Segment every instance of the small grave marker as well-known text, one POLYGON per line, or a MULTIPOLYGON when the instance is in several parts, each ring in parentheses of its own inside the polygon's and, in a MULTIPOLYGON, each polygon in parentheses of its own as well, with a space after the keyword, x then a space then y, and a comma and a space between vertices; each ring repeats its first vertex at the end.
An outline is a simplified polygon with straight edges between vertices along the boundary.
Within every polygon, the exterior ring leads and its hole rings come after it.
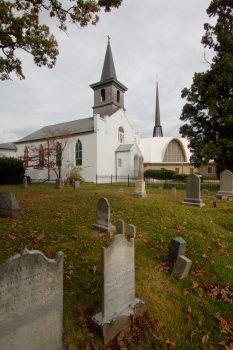
POLYGON ((175 237, 170 241, 169 248, 169 252, 167 258, 167 260, 171 262, 175 262, 177 260, 178 256, 183 255, 186 249, 186 241, 181 237, 175 237))
POLYGON ((14 194, 9 192, 0 192, 0 217, 15 217, 19 215, 22 215, 22 211, 16 199, 14 194))
POLYGON ((92 229, 93 227, 95 230, 107 232, 111 232, 113 229, 114 228, 110 221, 110 206, 109 202, 107 198, 102 197, 99 201, 97 207, 97 219, 96 223, 92 225, 92 229))
POLYGON ((171 276, 180 279, 180 280, 187 277, 191 268, 192 264, 192 261, 186 257, 182 255, 179 255, 174 265, 173 270, 171 276))
POLYGON ((124 221, 120 219, 116 221, 116 234, 125 234, 125 232, 124 221))
POLYGON ((23 188, 27 188, 28 186, 27 178, 25 175, 22 179, 22 186, 23 188))

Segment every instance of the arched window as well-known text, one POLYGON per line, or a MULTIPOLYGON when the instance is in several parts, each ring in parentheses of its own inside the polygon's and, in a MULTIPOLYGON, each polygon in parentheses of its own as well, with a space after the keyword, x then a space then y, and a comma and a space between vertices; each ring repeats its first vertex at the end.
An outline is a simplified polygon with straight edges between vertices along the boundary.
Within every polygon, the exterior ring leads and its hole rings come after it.
POLYGON ((119 104, 120 100, 120 92, 121 91, 117 90, 117 101, 119 104))
POLYGON ((178 141, 174 140, 173 140, 168 144, 164 157, 163 162, 185 162, 185 158, 183 150, 181 146, 178 141))
POLYGON ((24 166, 26 169, 29 165, 29 152, 27 146, 25 146, 24 151, 24 166))
POLYGON ((124 131, 123 127, 119 127, 118 132, 118 141, 120 144, 124 144, 124 131))
POLYGON ((44 149, 42 145, 40 145, 39 150, 39 167, 43 167, 44 165, 44 149))
POLYGON ((76 165, 82 165, 82 144, 79 139, 76 144, 76 165))
POLYGON ((61 167, 62 165, 62 147, 60 142, 57 142, 56 147, 56 165, 57 167, 61 167))
POLYGON ((101 102, 104 102, 105 100, 105 89, 101 89, 101 102))

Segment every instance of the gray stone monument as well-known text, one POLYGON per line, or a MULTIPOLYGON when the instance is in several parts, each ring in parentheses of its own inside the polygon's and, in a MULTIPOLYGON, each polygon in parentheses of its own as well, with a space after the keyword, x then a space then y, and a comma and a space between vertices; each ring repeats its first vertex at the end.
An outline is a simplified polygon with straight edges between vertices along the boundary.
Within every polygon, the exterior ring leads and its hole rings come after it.
POLYGON ((64 181, 61 179, 56 179, 55 182, 55 188, 57 189, 61 189, 64 185, 64 181))
POLYGON ((120 219, 116 221, 116 234, 125 234, 125 230, 124 221, 120 219))
POLYGON ((184 255, 186 248, 186 241, 181 237, 175 237, 171 239, 169 246, 169 250, 168 254, 167 259, 169 262, 175 262, 180 255, 184 255))
POLYGON ((192 265, 192 261, 186 257, 182 255, 179 255, 174 265, 173 270, 171 276, 177 278, 181 280, 181 279, 185 278, 189 275, 189 271, 190 271, 192 265))
POLYGON ((110 221, 110 206, 109 202, 107 198, 102 197, 99 201, 97 207, 97 219, 96 223, 92 225, 92 229, 93 227, 95 230, 107 232, 112 232, 114 228, 110 221))
POLYGON ((209 196, 209 191, 206 189, 202 189, 201 192, 201 197, 206 198, 210 197, 209 196))
POLYGON ((0 269, 0 350, 62 350, 62 321, 63 299, 63 253, 59 252, 55 259, 48 259, 40 251, 31 251, 25 250, 22 254, 18 254, 10 258, 6 262, 0 269))
POLYGON ((22 186, 23 188, 27 188, 28 186, 27 178, 25 175, 22 179, 22 186))
POLYGON ((127 224, 126 233, 127 238, 136 238, 136 226, 131 224, 129 224, 128 226, 127 224))
POLYGON ((0 217, 15 217, 19 215, 22 215, 23 213, 16 199, 14 194, 9 192, 0 192, 0 217))
POLYGON ((131 314, 135 317, 142 315, 145 310, 145 305, 142 300, 135 298, 135 254, 134 239, 132 238, 128 241, 123 233, 114 236, 109 248, 102 248, 103 274, 102 312, 95 315, 92 319, 95 325, 102 334, 105 345, 127 326, 129 326, 131 321, 131 314))
POLYGON ((80 189, 80 181, 76 180, 78 181, 74 181, 74 188, 76 189, 80 189))
POLYGON ((139 167, 138 178, 135 182, 135 186, 134 195, 140 197, 145 197, 147 196, 145 188, 144 173, 144 161, 142 155, 139 159, 139 167))
POLYGON ((221 197, 233 197, 233 173, 228 170, 224 170, 220 175, 220 189, 217 194, 217 197, 221 199, 223 198, 221 197))
POLYGON ((171 191, 173 195, 176 195, 177 194, 176 185, 174 184, 172 184, 171 191))
POLYGON ((200 177, 195 174, 192 174, 187 177, 187 186, 186 197, 182 203, 186 205, 189 205, 201 207, 205 205, 202 200, 200 194, 200 177))

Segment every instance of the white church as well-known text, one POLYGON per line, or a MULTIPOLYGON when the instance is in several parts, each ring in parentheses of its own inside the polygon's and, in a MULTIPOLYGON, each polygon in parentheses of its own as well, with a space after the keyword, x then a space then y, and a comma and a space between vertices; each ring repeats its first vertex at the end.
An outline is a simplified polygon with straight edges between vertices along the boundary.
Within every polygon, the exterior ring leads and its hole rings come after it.
POLYGON ((110 43, 109 39, 100 81, 90 85, 94 92, 93 116, 92 117, 46 126, 13 143, 0 144, 0 156, 13 156, 23 159, 28 175, 34 180, 57 179, 56 171, 47 170, 45 157, 55 157, 55 166, 59 159, 61 166, 61 178, 65 179, 68 173, 67 162, 83 167, 81 174, 85 181, 96 181, 96 174, 100 177, 112 175, 116 177, 127 176, 136 177, 138 173, 139 157, 144 156, 144 169, 169 169, 181 173, 191 174, 195 169, 190 163, 190 154, 187 140, 183 138, 164 137, 160 120, 158 85, 156 91, 156 103, 155 124, 153 137, 141 139, 133 129, 127 117, 124 105, 124 95, 128 88, 117 79, 110 43), (49 147, 53 147, 55 151, 53 155, 48 151, 49 147))

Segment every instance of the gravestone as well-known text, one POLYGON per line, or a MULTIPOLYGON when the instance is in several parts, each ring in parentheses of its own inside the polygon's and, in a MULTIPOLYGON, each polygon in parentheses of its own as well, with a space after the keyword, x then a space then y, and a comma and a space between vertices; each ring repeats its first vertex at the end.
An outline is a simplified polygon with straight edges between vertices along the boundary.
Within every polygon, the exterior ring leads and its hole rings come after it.
POLYGON ((167 259, 169 262, 175 262, 180 255, 183 255, 186 249, 186 241, 181 237, 174 237, 170 242, 169 246, 169 250, 168 254, 167 259))
POLYGON ((171 276, 180 279, 180 280, 188 276, 190 270, 192 265, 192 261, 183 255, 179 255, 174 265, 173 270, 171 276))
POLYGON ((103 284, 102 307, 102 311, 94 316, 92 319, 95 325, 102 334, 105 345, 120 332, 130 325, 131 321, 131 316, 137 317, 143 314, 145 310, 145 305, 142 300, 135 298, 135 254, 134 239, 132 238, 128 241, 123 233, 114 236, 109 248, 102 248, 103 274, 103 284))
POLYGON ((220 189, 217 194, 218 199, 219 198, 226 197, 233 197, 233 173, 228 170, 224 170, 220 175, 220 189))
POLYGON ((120 219, 116 221, 116 234, 125 234, 125 232, 124 221, 120 219))
POLYGON ((187 177, 187 184, 186 197, 182 203, 186 205, 189 205, 201 207, 205 205, 202 200, 200 196, 200 177, 195 174, 192 174, 187 177))
POLYGON ((145 197, 147 196, 145 188, 144 173, 144 161, 142 155, 139 159, 139 168, 138 177, 136 181, 135 182, 135 186, 134 195, 140 197, 145 197))
POLYGON ((96 223, 92 225, 92 228, 99 231, 109 232, 113 231, 114 228, 110 221, 110 206, 109 202, 107 198, 102 197, 99 201, 97 207, 97 219, 96 223))
POLYGON ((74 181, 74 187, 75 189, 79 189, 80 187, 80 181, 74 181))
POLYGON ((176 185, 174 184, 172 184, 171 191, 173 195, 176 195, 177 194, 176 185))
POLYGON ((9 192, 0 192, 0 217, 15 217, 19 215, 22 215, 23 213, 16 199, 14 194, 9 192))
POLYGON ((62 179, 56 179, 55 182, 55 188, 58 189, 59 189, 63 187, 64 183, 62 179))
POLYGON ((27 178, 25 175, 22 179, 22 186, 23 188, 27 188, 28 186, 27 178))
POLYGON ((127 224, 126 233, 127 238, 136 238, 136 226, 131 224, 129 224, 128 226, 127 224))
POLYGON ((201 197, 206 198, 210 197, 209 196, 209 191, 206 189, 202 189, 201 192, 201 197))
POLYGON ((171 189, 172 187, 172 180, 170 180, 166 179, 163 186, 165 190, 166 189, 171 189))
POLYGON ((59 252, 55 259, 48 259, 40 251, 31 251, 25 250, 22 254, 18 254, 10 258, 6 262, 0 269, 0 350, 62 350, 62 320, 63 298, 63 253, 59 252))

